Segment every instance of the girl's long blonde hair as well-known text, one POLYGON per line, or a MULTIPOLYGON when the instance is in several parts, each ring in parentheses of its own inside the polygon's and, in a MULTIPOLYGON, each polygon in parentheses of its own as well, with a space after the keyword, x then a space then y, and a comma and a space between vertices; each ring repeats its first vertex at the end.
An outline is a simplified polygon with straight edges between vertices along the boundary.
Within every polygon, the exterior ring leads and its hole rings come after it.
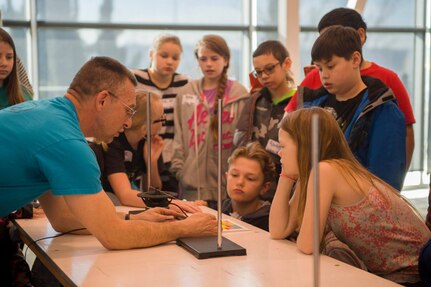
POLYGON ((216 142, 218 135, 218 122, 217 118, 218 110, 218 100, 223 98, 227 84, 227 72, 229 67, 230 57, 230 51, 228 46, 225 40, 221 36, 215 35, 205 35, 197 44, 194 51, 196 57, 198 60, 199 56, 198 55, 199 49, 204 48, 208 49, 216 53, 222 57, 227 63, 222 72, 222 74, 219 80, 216 97, 215 98, 213 115, 211 116, 210 129, 214 139, 216 142))
POLYGON ((358 162, 351 151, 343 133, 335 119, 331 113, 319 107, 312 107, 314 108, 300 109, 286 115, 280 123, 280 127, 283 131, 287 132, 294 142, 297 148, 297 158, 291 160, 296 160, 298 165, 300 186, 298 214, 298 226, 301 226, 305 207, 308 183, 308 181, 312 167, 311 150, 311 121, 313 114, 319 115, 319 162, 325 161, 334 165, 343 177, 350 185, 352 189, 361 192, 366 192, 361 189, 359 181, 361 179, 368 181, 372 185, 378 182, 398 196, 400 196, 399 192, 394 189, 388 184, 371 173, 358 162))

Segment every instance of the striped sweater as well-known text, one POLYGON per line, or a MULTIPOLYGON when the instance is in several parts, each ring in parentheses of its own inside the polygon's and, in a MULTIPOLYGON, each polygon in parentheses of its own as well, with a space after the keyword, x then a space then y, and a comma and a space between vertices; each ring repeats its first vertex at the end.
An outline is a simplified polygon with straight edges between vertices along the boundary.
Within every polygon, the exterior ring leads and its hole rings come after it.
POLYGON ((138 82, 137 90, 145 90, 156 93, 161 95, 164 111, 166 115, 167 120, 161 130, 159 134, 164 140, 164 149, 162 154, 163 160, 166 163, 171 161, 173 153, 174 124, 174 103, 179 89, 183 86, 188 83, 188 77, 184 75, 175 73, 170 84, 167 88, 163 89, 159 88, 151 79, 147 69, 136 69, 132 70, 138 82))

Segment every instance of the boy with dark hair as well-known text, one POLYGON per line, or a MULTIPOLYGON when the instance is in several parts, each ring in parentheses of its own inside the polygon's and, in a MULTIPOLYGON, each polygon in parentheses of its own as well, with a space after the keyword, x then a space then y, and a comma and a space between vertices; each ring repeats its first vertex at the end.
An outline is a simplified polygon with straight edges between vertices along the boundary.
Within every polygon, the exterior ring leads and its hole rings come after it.
MULTIPOLYGON (((413 111, 408 94, 405 87, 397 75, 397 74, 390 70, 380 66, 373 62, 368 61, 363 58, 360 68, 360 72, 362 76, 370 76, 380 80, 392 90, 397 100, 398 105, 405 117, 406 135, 406 170, 409 167, 414 149, 414 136, 413 125, 415 122, 413 111)), ((358 31, 363 46, 366 41, 367 36, 366 34, 367 26, 362 17, 357 11, 347 8, 338 8, 329 12, 323 16, 318 25, 318 29, 319 33, 323 32, 327 28, 334 25, 341 25, 346 27, 350 27, 358 31)), ((308 73, 303 81, 300 85, 306 87, 313 89, 317 89, 322 85, 318 70, 315 69, 308 73)), ((285 110, 289 112, 296 110, 297 106, 296 94, 289 103, 285 110)))
POLYGON ((360 163, 371 172, 399 190, 401 189, 406 170, 405 163, 405 130, 404 117, 397 105, 393 92, 377 79, 360 75, 360 69, 362 58, 361 40, 358 32, 352 28, 340 26, 331 26, 320 35, 314 44, 311 52, 313 63, 317 66, 323 86, 316 90, 312 90, 304 87, 298 87, 298 108, 317 106, 323 107, 331 111, 342 129, 352 151, 360 163))
MULTIPOLYGON (((246 103, 234 134, 234 144, 237 146, 243 146, 250 142, 257 141, 271 154, 273 160, 276 164, 276 171, 279 175, 281 171, 280 157, 278 155, 279 148, 278 137, 278 124, 283 117, 285 107, 295 92, 296 88, 290 69, 292 63, 287 50, 280 41, 270 40, 261 43, 253 53, 253 65, 255 69, 253 73, 254 78, 258 80, 260 84, 263 88, 251 96, 246 103)), ((272 201, 275 191, 276 183, 271 190, 263 195, 263 198, 272 201)), ((275 180, 278 181, 278 175, 275 180)))

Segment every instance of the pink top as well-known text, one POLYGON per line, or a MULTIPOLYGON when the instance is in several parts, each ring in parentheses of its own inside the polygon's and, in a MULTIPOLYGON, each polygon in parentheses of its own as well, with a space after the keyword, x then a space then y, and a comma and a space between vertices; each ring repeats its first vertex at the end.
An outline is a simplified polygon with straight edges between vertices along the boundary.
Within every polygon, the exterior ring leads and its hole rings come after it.
MULTIPOLYGON (((210 110, 211 114, 213 114, 216 97, 218 89, 218 87, 215 88, 206 90, 203 90, 203 95, 207 102, 210 110)), ((229 93, 230 90, 232 86, 233 82, 232 80, 228 79, 226 84, 225 93, 225 94, 229 93)), ((227 100, 225 99, 223 98, 223 100, 227 100)))
MULTIPOLYGON (((378 65, 374 63, 371 63, 371 66, 365 69, 361 69, 360 72, 362 76, 368 76, 376 78, 380 80, 392 90, 398 102, 398 105, 405 117, 406 125, 414 124, 415 120, 409 96, 405 87, 395 72, 378 65)), ((316 68, 309 72, 303 81, 300 85, 312 89, 317 89, 322 86, 318 69, 316 68)), ((284 111, 291 112, 297 109, 297 99, 296 94, 294 96, 286 107, 284 111)))
POLYGON ((410 206, 395 194, 388 190, 382 192, 372 186, 365 198, 350 206, 331 205, 328 216, 328 223, 337 238, 349 246, 365 264, 370 272, 399 283, 407 282, 414 283, 420 280, 418 273, 418 259, 419 251, 431 235, 425 224, 412 210, 410 206))

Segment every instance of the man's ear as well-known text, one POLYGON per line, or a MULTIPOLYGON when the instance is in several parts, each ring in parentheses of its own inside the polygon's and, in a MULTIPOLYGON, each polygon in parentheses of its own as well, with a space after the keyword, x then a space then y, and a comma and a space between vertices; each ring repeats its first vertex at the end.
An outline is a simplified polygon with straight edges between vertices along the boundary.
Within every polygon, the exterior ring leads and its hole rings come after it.
POLYGON ((263 184, 263 188, 262 189, 259 193, 260 196, 262 196, 269 191, 272 185, 272 182, 267 182, 263 184))
POLYGON ((95 100, 96 110, 98 111, 102 110, 106 103, 107 98, 109 95, 107 91, 101 91, 95 95, 95 100))

